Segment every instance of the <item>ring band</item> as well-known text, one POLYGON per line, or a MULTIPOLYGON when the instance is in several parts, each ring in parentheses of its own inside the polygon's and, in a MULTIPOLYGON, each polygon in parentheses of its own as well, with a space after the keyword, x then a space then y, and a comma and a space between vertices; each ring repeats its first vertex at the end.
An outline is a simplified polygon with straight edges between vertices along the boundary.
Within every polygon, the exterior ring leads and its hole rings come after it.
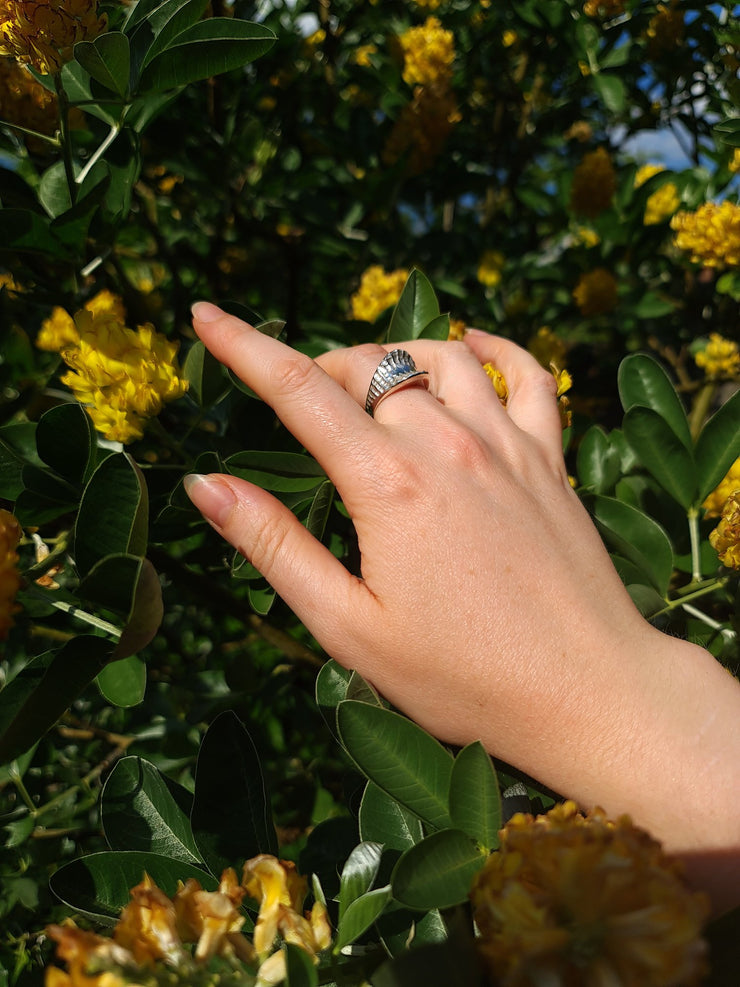
MULTIPOLYGON (((386 354, 376 369, 370 383, 365 405, 365 411, 373 417, 377 403, 390 392, 416 378, 428 377, 428 372, 418 370, 412 357, 406 350, 396 349, 386 354)), ((426 381, 418 381, 426 386, 426 381)))

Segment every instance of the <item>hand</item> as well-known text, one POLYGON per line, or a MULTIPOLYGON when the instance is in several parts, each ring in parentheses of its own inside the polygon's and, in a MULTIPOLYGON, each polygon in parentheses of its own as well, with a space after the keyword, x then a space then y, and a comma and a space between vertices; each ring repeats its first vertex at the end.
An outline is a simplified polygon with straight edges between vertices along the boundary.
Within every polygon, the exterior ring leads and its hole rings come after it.
MULTIPOLYGON (((328 472, 354 522, 361 554, 361 579, 353 575, 268 492, 234 477, 212 477, 191 486, 191 498, 216 528, 252 562, 334 658, 372 682, 387 699, 441 739, 459 744, 480 738, 489 751, 586 805, 598 801, 612 812, 628 811, 662 839, 669 827, 672 846, 695 845, 697 828, 663 812, 685 767, 667 777, 665 755, 682 737, 700 734, 709 709, 694 704, 698 682, 705 688, 723 671, 702 649, 667 638, 645 622, 632 603, 566 475, 554 380, 530 355, 504 339, 470 332, 461 344, 419 340, 404 345, 421 369, 429 370, 429 389, 411 385, 385 397, 372 419, 363 409, 370 378, 387 350, 375 344, 328 352, 315 362, 208 305, 195 307, 195 329, 211 351, 273 407, 284 424, 328 472), (504 409, 482 365, 489 361, 504 374, 510 393, 504 409)), ((693 759, 684 781, 694 785, 693 759)))

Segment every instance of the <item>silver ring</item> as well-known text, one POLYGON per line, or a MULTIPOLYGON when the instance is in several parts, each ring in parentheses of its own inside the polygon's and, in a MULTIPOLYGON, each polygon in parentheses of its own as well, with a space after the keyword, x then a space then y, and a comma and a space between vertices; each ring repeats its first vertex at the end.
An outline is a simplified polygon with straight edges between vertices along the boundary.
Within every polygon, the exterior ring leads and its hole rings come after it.
MULTIPOLYGON (((409 353, 401 349, 396 349, 386 354, 376 369, 370 383, 365 405, 366 412, 372 416, 379 401, 390 392, 416 378, 428 376, 428 372, 418 370, 413 359, 409 353)), ((426 386, 426 381, 419 381, 426 386)))

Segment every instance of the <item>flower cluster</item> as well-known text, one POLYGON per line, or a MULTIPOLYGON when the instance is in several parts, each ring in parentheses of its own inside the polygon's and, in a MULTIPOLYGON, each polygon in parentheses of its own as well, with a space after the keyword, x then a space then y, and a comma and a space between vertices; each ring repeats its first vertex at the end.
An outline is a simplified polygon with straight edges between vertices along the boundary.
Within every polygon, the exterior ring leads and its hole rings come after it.
POLYGON ((387 273, 381 265, 372 265, 363 273, 358 290, 350 298, 351 317, 359 321, 375 322, 381 314, 398 301, 408 276, 408 272, 404 269, 397 269, 387 273))
MULTIPOLYGON (((649 196, 646 202, 643 222, 646 226, 659 224, 670 218, 676 211, 680 203, 680 197, 676 185, 672 182, 664 182, 658 189, 649 196)), ((655 164, 647 164, 638 169, 634 182, 634 187, 638 188, 655 175, 664 171, 664 166, 655 164)))
POLYGON ((606 268, 598 267, 582 275, 573 291, 573 297, 583 316, 590 317, 608 313, 617 305, 617 282, 613 275, 606 268))
POLYGON ((653 987, 689 987, 699 982, 705 970, 705 945, 700 934, 709 909, 704 896, 691 893, 683 883, 679 865, 663 854, 660 845, 625 816, 611 822, 599 808, 584 816, 568 801, 539 818, 517 813, 501 832, 500 851, 493 853, 477 876, 471 892, 475 920, 480 931, 479 950, 496 983, 504 987, 523 987, 534 983, 560 987, 575 984, 649 984, 653 987))
POLYGON ((451 82, 453 65, 455 56, 454 38, 451 31, 443 29, 438 18, 429 16, 423 25, 411 28, 399 35, 399 42, 404 56, 403 79, 410 86, 420 85, 440 89, 447 89, 451 82))
POLYGON ((487 287, 495 287, 502 281, 502 274, 505 258, 501 252, 494 250, 486 250, 481 257, 477 271, 477 278, 479 282, 487 287))
POLYGON ((720 483, 708 496, 702 505, 708 517, 715 517, 721 515, 725 504, 730 496, 734 493, 740 491, 740 458, 738 458, 720 483))
POLYGON ((659 2, 656 12, 650 20, 645 33, 648 53, 651 58, 657 58, 675 48, 683 42, 685 26, 683 10, 677 8, 675 0, 668 4, 659 2))
POLYGON ((265 854, 246 862, 241 883, 232 868, 224 871, 217 891, 205 891, 196 879, 180 882, 174 896, 168 897, 147 875, 131 892, 131 901, 122 912, 110 939, 78 928, 72 922, 50 927, 48 933, 57 944, 57 957, 67 964, 67 971, 52 965, 46 971, 46 987, 124 987, 128 984, 152 987, 160 982, 186 987, 203 982, 262 986, 279 983, 285 976, 285 955, 279 947, 278 937, 305 950, 317 964, 319 953, 331 945, 331 931, 324 906, 316 902, 309 914, 300 913, 307 890, 307 881, 297 874, 292 864, 265 854), (240 907, 246 894, 256 899, 260 907, 252 942, 241 932, 245 917, 240 907), (207 976, 214 960, 213 973, 207 976))
POLYGON ((605 148, 601 147, 586 154, 574 172, 570 198, 570 206, 573 211, 588 218, 594 218, 610 207, 616 187, 616 174, 609 155, 605 148))
POLYGON ((18 558, 16 549, 21 536, 21 528, 16 518, 6 510, 0 509, 0 640, 4 640, 13 624, 13 615, 18 609, 15 600, 21 581, 20 575, 17 568, 18 558))
POLYGON ((29 64, 42 74, 54 74, 59 72, 64 63, 71 59, 73 46, 80 41, 93 39, 105 29, 107 19, 98 15, 98 0, 4 0, 0 10, 0 55, 10 55, 25 64, 29 64))
POLYGON ((691 260, 704 266, 721 269, 727 267, 740 267, 740 206, 726 200, 721 203, 705 203, 693 212, 683 211, 676 214, 671 221, 671 226, 675 233, 675 243, 677 247, 690 253, 691 260))
POLYGON ((76 399, 85 405, 96 428, 109 440, 127 443, 142 437, 146 419, 159 415, 164 404, 182 396, 187 390, 187 381, 182 378, 176 361, 177 345, 155 331, 151 324, 140 325, 135 332, 124 324, 125 315, 119 298, 102 291, 71 319, 63 309, 55 309, 43 326, 36 343, 42 348, 60 351, 63 359, 70 369, 60 380, 72 390, 76 399))
MULTIPOLYGON (((41 85, 27 69, 12 58, 0 56, 0 118, 6 121, 47 136, 53 135, 58 126, 57 97, 41 85)), ((37 153, 47 149, 49 145, 30 136, 25 136, 29 148, 37 153)), ((70 125, 79 126, 84 118, 80 111, 73 107, 70 111, 70 125)))
POLYGON ((740 347, 737 342, 727 339, 716 333, 711 333, 704 347, 697 352, 694 357, 697 366, 704 370, 706 377, 710 379, 717 379, 736 378, 740 376, 740 347))
POLYGON ((586 0, 583 7, 584 15, 594 18, 600 17, 605 18, 615 17, 621 15, 624 11, 624 0, 586 0))
POLYGON ((709 538, 710 543, 717 553, 720 561, 726 567, 740 570, 740 489, 736 489, 725 501, 720 521, 717 527, 710 533, 709 538))
MULTIPOLYGON (((566 369, 560 367, 554 362, 550 362, 549 368, 555 379, 557 386, 556 396, 558 400, 558 407, 563 428, 569 427, 571 422, 570 400, 565 396, 567 391, 572 387, 572 377, 566 369)), ((509 390, 504 375, 490 362, 483 365, 483 369, 490 379, 502 406, 506 407, 509 396, 509 390)))

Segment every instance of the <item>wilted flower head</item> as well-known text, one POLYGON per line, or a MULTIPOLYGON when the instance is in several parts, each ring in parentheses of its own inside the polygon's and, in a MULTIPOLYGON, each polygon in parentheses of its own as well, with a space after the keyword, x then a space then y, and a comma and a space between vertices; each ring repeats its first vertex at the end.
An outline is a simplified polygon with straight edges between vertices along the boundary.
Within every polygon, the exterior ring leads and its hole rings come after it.
POLYGON ((691 893, 683 883, 679 867, 664 855, 659 844, 624 817, 612 822, 597 808, 584 817, 572 802, 567 802, 542 817, 516 814, 501 832, 500 851, 493 853, 477 876, 471 892, 475 920, 480 931, 479 950, 496 983, 504 987, 595 985, 643 985, 653 987, 693 987, 703 975, 705 947, 700 935, 709 908, 704 896, 691 893))
POLYGON ((735 491, 740 490, 740 457, 733 464, 721 482, 708 496, 702 505, 708 517, 720 516, 727 500, 735 491))
POLYGON ((708 340, 701 350, 695 353, 694 359, 698 367, 704 370, 707 377, 711 379, 722 378, 737 378, 740 374, 740 347, 735 341, 727 339, 716 333, 711 333, 708 340))
POLYGON ((4 640, 13 624, 13 615, 19 608, 15 603, 15 598, 21 583, 20 575, 17 568, 18 558, 16 549, 22 534, 20 524, 12 513, 0 508, 0 640, 4 640))
POLYGON ((590 218, 596 217, 610 206, 616 187, 616 175, 609 155, 605 148, 601 147, 586 154, 574 172, 570 200, 571 209, 578 214, 590 218))
POLYGON ((381 265, 371 265, 362 275, 359 288, 352 296, 350 300, 351 315, 355 320, 373 322, 387 309, 398 301, 408 277, 408 271, 404 269, 397 269, 387 273, 381 265))
POLYGON ((0 10, 0 54, 14 57, 22 63, 29 64, 42 74, 55 74, 71 59, 73 46, 80 41, 92 40, 106 28, 106 18, 97 16, 98 0, 3 0, 0 10))
POLYGON ((740 569, 740 489, 737 489, 726 499, 719 524, 709 535, 710 544, 714 547, 722 564, 729 568, 740 569))
POLYGON ((617 305, 617 281, 611 273, 603 267, 599 267, 582 275, 573 291, 573 297, 583 316, 590 317, 610 312, 617 305))
POLYGON ((679 249, 689 252, 692 261, 707 267, 722 268, 740 266, 740 206, 726 200, 721 203, 704 203, 695 212, 681 211, 671 219, 671 226, 675 233, 674 242, 679 249))

